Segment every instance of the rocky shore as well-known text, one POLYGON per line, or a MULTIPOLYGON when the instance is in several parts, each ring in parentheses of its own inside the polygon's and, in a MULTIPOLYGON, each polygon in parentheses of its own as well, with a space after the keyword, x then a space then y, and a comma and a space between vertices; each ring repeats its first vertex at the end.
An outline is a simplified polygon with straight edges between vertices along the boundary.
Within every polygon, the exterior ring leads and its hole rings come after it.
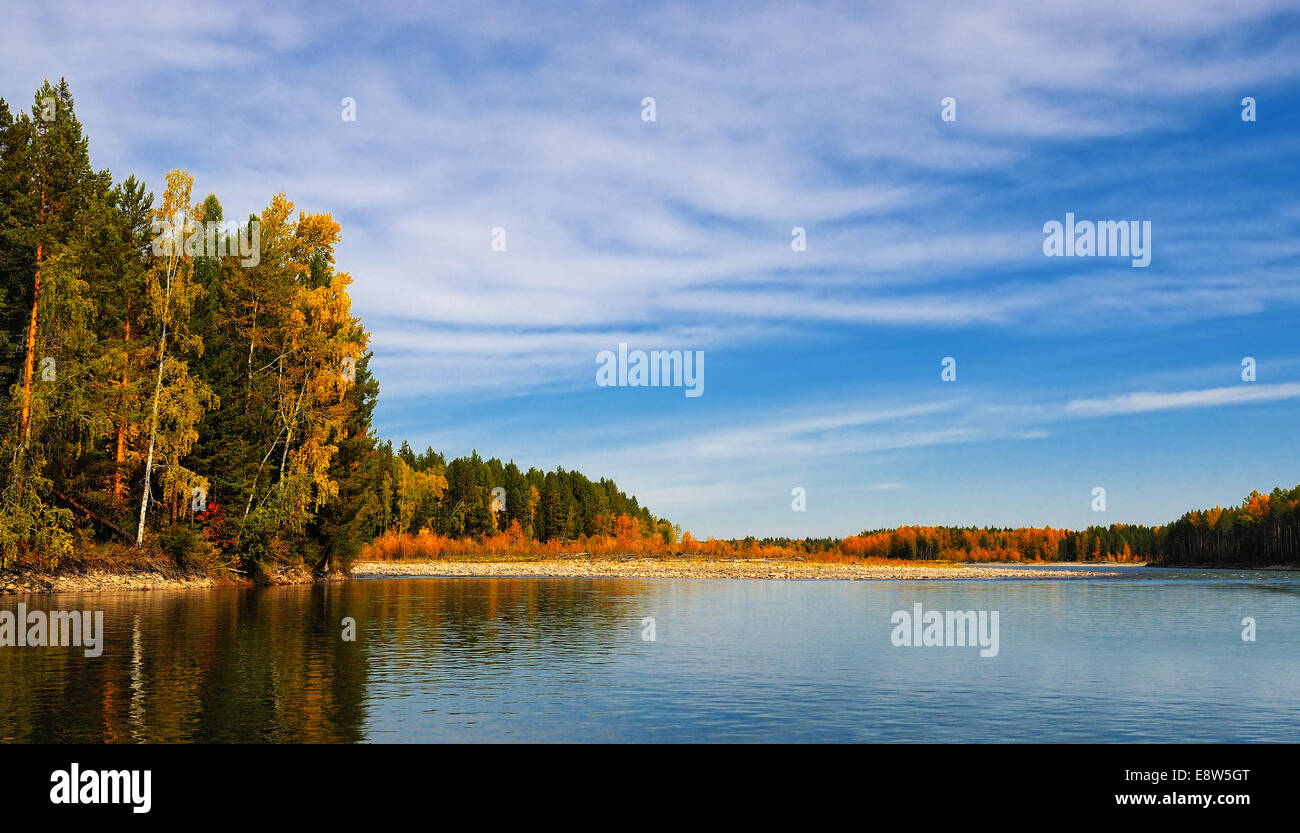
POLYGON ((937 563, 932 565, 900 564, 861 564, 765 560, 673 559, 560 559, 525 561, 449 561, 357 562, 352 571, 353 577, 479 577, 502 576, 533 577, 631 577, 893 580, 937 580, 1001 578, 1063 579, 1119 576, 1118 571, 1105 569, 1057 571, 1033 570, 1011 565, 937 563))
POLYGON ((231 573, 228 577, 194 576, 171 577, 158 572, 133 572, 127 573, 99 570, 91 570, 84 573, 12 573, 0 574, 0 595, 93 592, 117 592, 202 589, 220 586, 252 586, 256 584, 272 584, 276 585, 307 584, 319 581, 342 581, 347 577, 336 573, 323 578, 316 577, 306 570, 286 570, 257 582, 231 573))
MULTIPOLYGON (((419 561, 367 561, 355 563, 351 576, 358 578, 414 577, 550 577, 812 579, 869 580, 950 580, 1000 578, 1051 579, 1055 580, 1118 576, 1119 571, 1099 566, 1093 569, 1055 570, 1032 569, 1010 564, 915 563, 883 564, 809 562, 778 559, 752 559, 716 560, 677 558, 568 558, 556 559, 490 561, 423 560, 419 561)), ((174 577, 158 572, 115 572, 107 570, 92 570, 82 573, 0 573, 0 596, 22 594, 188 590, 221 586, 286 585, 347 580, 337 572, 321 579, 304 570, 285 570, 257 581, 238 575, 174 577)))
POLYGON ((145 591, 175 589, 184 589, 216 586, 212 578, 172 578, 156 572, 131 573, 127 574, 99 571, 92 571, 84 574, 45 574, 29 573, 0 576, 0 593, 7 594, 118 591, 145 591))

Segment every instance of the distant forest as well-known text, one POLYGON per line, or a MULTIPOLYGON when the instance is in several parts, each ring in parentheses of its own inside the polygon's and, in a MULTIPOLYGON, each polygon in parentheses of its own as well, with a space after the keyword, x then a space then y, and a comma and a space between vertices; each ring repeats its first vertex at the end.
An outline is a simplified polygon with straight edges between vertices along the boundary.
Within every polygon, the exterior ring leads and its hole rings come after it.
POLYGON ((1172 566, 1268 566, 1300 563, 1300 485, 1288 490, 1276 487, 1269 495, 1254 491, 1236 507, 1191 511, 1168 525, 1153 527, 1118 524, 1075 531, 1046 528, 1004 529, 936 527, 903 527, 892 530, 870 530, 838 542, 840 551, 850 556, 904 559, 1087 561, 1140 561, 1172 566))
POLYGON ((1093 526, 1080 530, 1045 528, 1000 528, 916 526, 869 530, 841 539, 746 538, 742 540, 693 542, 688 533, 681 538, 687 551, 722 557, 775 557, 788 556, 824 559, 1080 562, 1147 562, 1167 566, 1264 566, 1300 564, 1300 485, 1290 490, 1276 488, 1268 495, 1254 491, 1236 507, 1191 511, 1170 524, 1154 527, 1120 524, 1093 526))
POLYGON ((1270 565, 1300 561, 1300 488, 1252 494, 1237 508, 1190 512, 1166 527, 1096 526, 1083 530, 916 527, 868 531, 842 539, 696 539, 604 480, 560 468, 547 472, 473 454, 448 461, 439 453, 381 441, 370 425, 379 387, 370 370, 369 333, 351 311, 350 276, 334 267, 341 227, 330 215, 299 212, 283 194, 274 195, 262 213, 228 223, 218 197, 194 198, 192 176, 174 169, 157 201, 142 181, 94 171, 68 86, 45 83, 28 112, 15 112, 0 98, 0 567, 57 565, 99 554, 128 559, 166 557, 183 569, 264 574, 279 568, 345 569, 357 558, 607 555, 931 560, 1148 561, 1172 565, 1270 565))

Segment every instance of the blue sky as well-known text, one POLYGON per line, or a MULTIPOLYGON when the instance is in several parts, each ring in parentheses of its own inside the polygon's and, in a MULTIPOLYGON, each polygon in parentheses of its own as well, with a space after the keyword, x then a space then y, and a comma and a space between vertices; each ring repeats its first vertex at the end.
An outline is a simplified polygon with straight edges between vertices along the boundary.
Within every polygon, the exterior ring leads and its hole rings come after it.
POLYGON ((1251 489, 1300 483, 1300 334, 1295 326, 1300 299, 1300 8, 1293 3, 1099 2, 1083 4, 522 4, 341 4, 81 6, 52 2, 9 7, 0 41, 0 96, 26 106, 42 78, 68 77, 97 167, 143 177, 157 194, 170 167, 194 173, 197 193, 217 192, 229 217, 260 210, 276 191, 343 224, 339 266, 354 276, 354 305, 373 332, 381 435, 455 455, 469 452, 607 477, 698 535, 836 535, 906 523, 1076 526, 1167 521, 1191 507, 1235 503, 1251 489), (705 351, 704 396, 688 399, 679 388, 596 387, 596 353, 618 347, 705 351), (1084 220, 1150 220, 1152 260, 1045 257, 1043 224, 1069 212, 1084 220), (957 381, 940 381, 942 358, 957 359, 957 381), (1257 381, 1241 381, 1242 357, 1257 359, 1257 381), (807 511, 791 511, 793 487, 807 489, 807 511), (1091 511, 1093 487, 1107 489, 1107 511, 1091 511), (807 251, 791 251, 793 227, 806 228, 807 251), (956 98, 956 122, 941 120, 941 99, 956 98), (506 252, 491 251, 492 228, 506 229, 506 252), (1257 121, 1241 120, 1243 97, 1256 99, 1257 121), (356 121, 341 119, 343 97, 356 100, 356 121), (656 121, 642 120, 644 97, 655 97, 656 121))

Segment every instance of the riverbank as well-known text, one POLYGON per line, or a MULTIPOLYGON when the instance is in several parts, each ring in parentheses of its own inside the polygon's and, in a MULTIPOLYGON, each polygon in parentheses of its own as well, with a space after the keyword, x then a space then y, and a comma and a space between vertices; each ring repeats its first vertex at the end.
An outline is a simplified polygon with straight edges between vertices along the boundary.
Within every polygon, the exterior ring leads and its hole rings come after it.
POLYGON ((30 572, 0 574, 0 595, 103 592, 125 592, 204 589, 222 586, 291 585, 347 580, 342 574, 334 573, 324 577, 317 577, 307 570, 283 570, 257 581, 235 574, 213 576, 207 575, 169 575, 156 571, 119 571, 95 569, 79 573, 52 573, 30 572))
POLYGON ((1059 571, 1027 568, 1014 565, 969 564, 948 562, 881 564, 877 563, 817 562, 770 559, 739 560, 673 559, 551 559, 524 561, 366 561, 353 564, 352 576, 359 578, 423 577, 536 577, 819 579, 860 580, 952 580, 998 578, 1060 579, 1114 577, 1120 574, 1099 565, 1096 569, 1059 571))
POLYGON ((217 582, 209 577, 193 577, 173 578, 157 572, 120 573, 95 570, 85 574, 40 574, 36 573, 8 574, 0 577, 0 595, 79 592, 142 591, 205 588, 216 586, 217 582))
MULTIPOLYGON (((1102 564, 1086 569, 1053 570, 1013 564, 938 562, 825 562, 782 559, 626 558, 548 558, 544 559, 363 561, 353 565, 352 578, 374 579, 412 577, 519 577, 803 579, 866 580, 955 580, 1014 578, 1059 580, 1079 578, 1116 577, 1121 573, 1102 564)), ((0 574, 0 595, 178 590, 203 589, 226 586, 295 585, 348 580, 340 573, 318 578, 305 569, 282 570, 256 581, 236 574, 214 575, 176 575, 153 570, 125 571, 98 568, 75 573, 12 572, 0 574)))

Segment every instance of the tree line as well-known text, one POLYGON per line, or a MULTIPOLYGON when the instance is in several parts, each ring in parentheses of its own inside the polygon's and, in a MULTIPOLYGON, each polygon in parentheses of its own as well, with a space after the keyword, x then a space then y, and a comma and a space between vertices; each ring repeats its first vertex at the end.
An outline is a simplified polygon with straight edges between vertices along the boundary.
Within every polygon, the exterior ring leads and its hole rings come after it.
POLYGON ((26 563, 50 566, 97 549, 169 556, 183 567, 263 573, 280 566, 344 567, 376 536, 427 530, 462 539, 508 530, 541 542, 598 534, 622 523, 644 538, 676 534, 608 480, 593 482, 576 472, 530 470, 473 455, 452 460, 380 442, 370 425, 379 387, 370 370, 369 334, 351 309, 350 276, 334 264, 342 228, 330 215, 300 212, 284 194, 274 195, 260 214, 228 220, 216 195, 196 198, 190 174, 172 170, 158 199, 134 175, 115 183, 109 171, 95 171, 67 82, 41 85, 29 112, 14 111, 0 98, 0 556, 0 568, 26 563))
POLYGON ((1109 526, 1092 526, 1080 531, 1050 528, 905 527, 889 530, 865 530, 859 535, 844 539, 840 545, 843 553, 859 557, 920 560, 1007 561, 1152 561, 1159 556, 1159 528, 1136 525, 1114 524, 1109 526))
POLYGON ((1145 562, 1165 566, 1209 566, 1213 567, 1291 565, 1300 564, 1300 485, 1290 490, 1275 488, 1269 495, 1254 491, 1236 507, 1189 511, 1172 523, 1160 526, 1120 524, 1090 526, 1085 529, 957 527, 908 525, 890 529, 870 529, 846 538, 754 538, 696 541, 687 533, 682 535, 676 551, 713 557, 788 557, 812 560, 867 559, 879 560, 1016 561, 1055 562, 1145 562))
POLYGON ((1253 490, 1239 506, 1188 512, 1164 529, 1160 556, 1162 563, 1172 566, 1199 565, 1224 566, 1245 565, 1262 566, 1300 563, 1300 484, 1289 490, 1275 488, 1268 495, 1253 490))
POLYGON ((931 559, 987 561, 1142 561, 1168 566, 1264 566, 1300 563, 1300 485, 1288 490, 1278 487, 1266 495, 1254 490, 1236 507, 1189 511, 1172 523, 1154 527, 1120 524, 1089 527, 1080 531, 1046 528, 999 529, 966 527, 902 527, 890 530, 867 530, 839 541, 839 552, 852 557, 926 560, 931 559))
POLYGON ((376 495, 379 499, 368 531, 371 538, 384 534, 404 535, 424 531, 451 538, 482 538, 500 533, 512 533, 537 542, 574 542, 601 535, 617 534, 620 526, 629 526, 636 536, 654 540, 665 546, 675 544, 679 530, 666 519, 656 518, 634 498, 620 491, 611 479, 593 481, 579 472, 559 468, 548 473, 534 467, 525 472, 512 461, 505 463, 496 458, 484 460, 477 453, 447 461, 430 447, 417 456, 405 441, 395 453, 389 441, 376 447, 376 495))

